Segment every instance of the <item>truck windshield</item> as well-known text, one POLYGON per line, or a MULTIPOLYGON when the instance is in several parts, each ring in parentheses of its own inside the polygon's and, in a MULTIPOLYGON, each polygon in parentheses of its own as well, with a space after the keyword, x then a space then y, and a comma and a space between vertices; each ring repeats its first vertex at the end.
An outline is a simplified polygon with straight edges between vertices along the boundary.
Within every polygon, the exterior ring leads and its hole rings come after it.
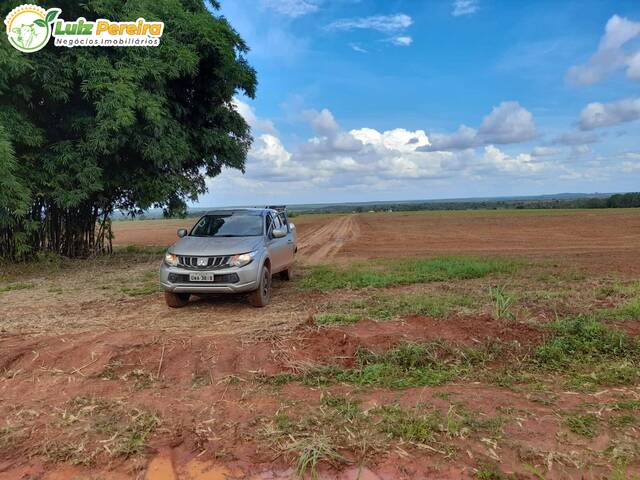
POLYGON ((206 215, 198 221, 191 231, 190 235, 197 237, 234 237, 261 236, 263 232, 262 227, 262 217, 257 215, 206 215))

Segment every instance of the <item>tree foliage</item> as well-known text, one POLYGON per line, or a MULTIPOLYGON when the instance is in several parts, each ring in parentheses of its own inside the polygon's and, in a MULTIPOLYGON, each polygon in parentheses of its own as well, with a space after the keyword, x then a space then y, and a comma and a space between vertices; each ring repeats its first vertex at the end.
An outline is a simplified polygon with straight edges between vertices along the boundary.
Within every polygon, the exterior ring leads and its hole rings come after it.
MULTIPOLYGON (((187 200, 194 200, 206 190, 206 177, 216 176, 226 167, 242 170, 251 141, 250 128, 231 104, 237 92, 254 97, 257 77, 245 58, 247 46, 225 19, 215 13, 219 5, 202 0, 141 0, 133 1, 93 0, 59 0, 38 2, 44 8, 60 7, 65 20, 106 18, 117 21, 131 21, 141 17, 149 21, 165 21, 164 33, 159 47, 54 47, 53 40, 40 52, 26 55, 12 48, 3 34, 0 41, 0 256, 18 259, 45 249, 72 257, 110 248, 109 215, 116 209, 135 212, 152 207, 162 207, 167 214, 183 211, 187 200)), ((10 1, 0 7, 2 18, 22 1, 10 1)))

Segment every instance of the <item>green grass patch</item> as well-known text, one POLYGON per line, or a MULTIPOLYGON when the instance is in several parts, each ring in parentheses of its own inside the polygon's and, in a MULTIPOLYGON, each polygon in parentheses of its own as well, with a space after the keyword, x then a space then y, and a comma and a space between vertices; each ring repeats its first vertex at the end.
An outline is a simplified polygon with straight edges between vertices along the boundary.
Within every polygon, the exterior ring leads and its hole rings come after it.
POLYGON ((438 342, 422 345, 414 344, 404 344, 379 354, 363 349, 359 350, 357 354, 357 367, 353 369, 344 369, 337 367, 320 368, 304 375, 302 379, 303 383, 313 385, 321 385, 339 382, 344 382, 362 386, 371 386, 395 389, 407 388, 430 385, 441 385, 461 376, 468 368, 467 364, 459 356, 453 355, 448 346, 438 342))
POLYGON ((640 344, 637 339, 630 338, 623 331, 603 325, 593 317, 581 316, 574 318, 556 321, 551 325, 551 329, 555 335, 548 340, 536 351, 536 361, 541 365, 554 369, 562 369, 577 363, 594 362, 601 360, 637 360, 640 350, 640 344))
POLYGON ((636 425, 637 421, 635 416, 628 413, 620 415, 616 415, 609 418, 609 423, 612 427, 619 428, 625 428, 630 427, 636 425))
POLYGON ((154 294, 162 290, 161 289, 158 283, 152 283, 154 284, 149 284, 141 286, 131 287, 124 287, 120 289, 121 293, 131 296, 138 296, 149 295, 154 294))
POLYGON ((354 314, 332 313, 325 313, 327 314, 322 314, 315 317, 315 321, 317 325, 323 326, 334 325, 343 325, 356 323, 362 318, 358 315, 354 314))
POLYGON ((574 433, 588 438, 592 438, 596 436, 598 431, 598 419, 596 415, 592 413, 585 414, 576 414, 568 415, 565 419, 565 424, 570 431, 574 433))
POLYGON ((640 411, 640 400, 627 399, 621 400, 615 403, 613 406, 614 409, 617 410, 640 411))
POLYGON ((519 477, 515 475, 503 473, 497 465, 484 463, 480 465, 476 472, 475 476, 477 480, 517 480, 519 477))
POLYGON ((546 370, 558 372, 565 376, 568 388, 586 389, 606 385, 628 385, 637 383, 640 379, 640 342, 635 338, 630 337, 620 330, 606 326, 593 317, 581 316, 574 318, 556 321, 551 326, 554 335, 538 348, 533 357, 533 364, 546 370))
POLYGON ((1 293, 20 290, 31 289, 35 287, 35 284, 31 283, 14 283, 1 287, 0 288, 0 293, 1 293))
POLYGON ((600 293, 608 297, 622 297, 625 301, 613 309, 608 309, 600 311, 599 317, 610 320, 621 320, 625 321, 632 320, 640 320, 640 282, 625 283, 617 282, 600 288, 600 293))
POLYGON ((396 295, 386 294, 374 295, 370 298, 353 302, 349 307, 370 319, 386 320, 409 315, 417 315, 443 318, 447 316, 455 309, 472 306, 475 302, 468 297, 452 294, 413 293, 396 295))
POLYGON ((512 320, 515 319, 515 315, 510 311, 514 301, 513 296, 506 293, 504 286, 496 286, 494 287, 490 287, 489 292, 491 298, 494 304, 495 310, 495 317, 499 319, 508 319, 512 320))
POLYGON ((287 411, 292 405, 286 406, 277 414, 266 421, 261 431, 262 435, 271 441, 273 447, 292 459, 299 476, 316 478, 318 465, 323 462, 333 465, 350 463, 347 458, 353 459, 356 464, 366 465, 368 459, 377 459, 384 452, 391 451, 393 441, 403 442, 405 449, 408 442, 433 445, 440 454, 448 456, 455 452, 455 447, 447 441, 453 438, 465 438, 472 435, 495 438, 497 430, 502 431, 503 417, 484 417, 460 405, 451 405, 445 416, 431 405, 417 404, 411 408, 404 408, 397 404, 383 405, 366 411, 362 410, 359 400, 346 396, 341 396, 324 393, 318 406, 312 406, 305 411, 292 414, 287 411))
POLYGON ((442 416, 437 412, 431 412, 426 414, 422 414, 409 410, 405 410, 397 405, 388 405, 377 408, 373 413, 380 416, 379 428, 384 433, 388 434, 392 437, 414 442, 423 443, 427 443, 433 440, 435 435, 441 430, 443 423, 442 416))
POLYGON ((617 320, 640 320, 640 298, 635 298, 613 309, 604 312, 605 319, 606 318, 617 320))
POLYGON ((462 377, 471 371, 472 367, 481 365, 494 358, 500 351, 499 344, 489 344, 477 349, 453 346, 443 342, 436 341, 424 344, 405 343, 381 353, 376 353, 366 349, 359 349, 356 354, 356 366, 352 368, 345 368, 338 366, 322 366, 301 374, 284 373, 260 379, 265 383, 280 385, 294 381, 298 381, 308 385, 319 386, 343 382, 365 387, 378 387, 394 389, 441 385, 462 377))
POLYGON ((343 288, 385 287, 438 281, 459 280, 478 278, 497 273, 513 273, 524 263, 520 260, 497 258, 457 257, 453 256, 423 259, 402 259, 370 261, 366 263, 356 263, 343 267, 319 266, 311 269, 310 273, 299 282, 300 288, 315 290, 329 290, 343 288))
POLYGON ((119 289, 121 293, 131 296, 140 296, 153 294, 161 291, 158 274, 157 270, 151 270, 145 272, 141 275, 131 281, 129 285, 124 286, 119 289))
POLYGON ((350 303, 336 307, 342 311, 325 313, 317 316, 315 320, 318 325, 352 324, 364 319, 387 320, 412 315, 426 316, 438 318, 444 318, 456 310, 473 306, 475 301, 467 296, 436 293, 408 293, 395 295, 387 294, 374 294, 367 298, 356 300, 350 303))

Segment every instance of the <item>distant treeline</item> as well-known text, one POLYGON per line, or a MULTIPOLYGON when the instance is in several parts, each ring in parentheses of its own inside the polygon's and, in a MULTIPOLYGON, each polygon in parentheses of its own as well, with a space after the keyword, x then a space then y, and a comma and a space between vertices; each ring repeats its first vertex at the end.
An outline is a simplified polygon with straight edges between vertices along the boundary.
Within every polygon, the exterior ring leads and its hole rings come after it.
POLYGON ((305 213, 351 213, 401 211, 424 211, 467 210, 482 210, 491 209, 495 210, 510 209, 580 209, 625 208, 640 207, 640 192, 633 193, 615 194, 608 197, 595 197, 564 199, 506 200, 448 201, 410 202, 371 204, 357 206, 346 204, 329 205, 306 210, 302 209, 291 212, 295 215, 305 213))

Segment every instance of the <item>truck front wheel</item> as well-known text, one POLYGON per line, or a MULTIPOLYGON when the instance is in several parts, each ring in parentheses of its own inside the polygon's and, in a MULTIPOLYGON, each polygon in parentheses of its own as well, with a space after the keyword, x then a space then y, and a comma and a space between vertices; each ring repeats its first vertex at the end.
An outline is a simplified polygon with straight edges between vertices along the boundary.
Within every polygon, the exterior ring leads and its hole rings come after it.
POLYGON ((190 293, 180 293, 164 292, 165 300, 167 305, 172 308, 180 308, 186 306, 188 302, 190 297, 190 293))
POLYGON ((248 298, 251 305, 255 307, 263 307, 269 304, 271 296, 272 284, 272 279, 270 269, 265 265, 262 270, 260 277, 259 285, 258 289, 251 292, 248 298))

